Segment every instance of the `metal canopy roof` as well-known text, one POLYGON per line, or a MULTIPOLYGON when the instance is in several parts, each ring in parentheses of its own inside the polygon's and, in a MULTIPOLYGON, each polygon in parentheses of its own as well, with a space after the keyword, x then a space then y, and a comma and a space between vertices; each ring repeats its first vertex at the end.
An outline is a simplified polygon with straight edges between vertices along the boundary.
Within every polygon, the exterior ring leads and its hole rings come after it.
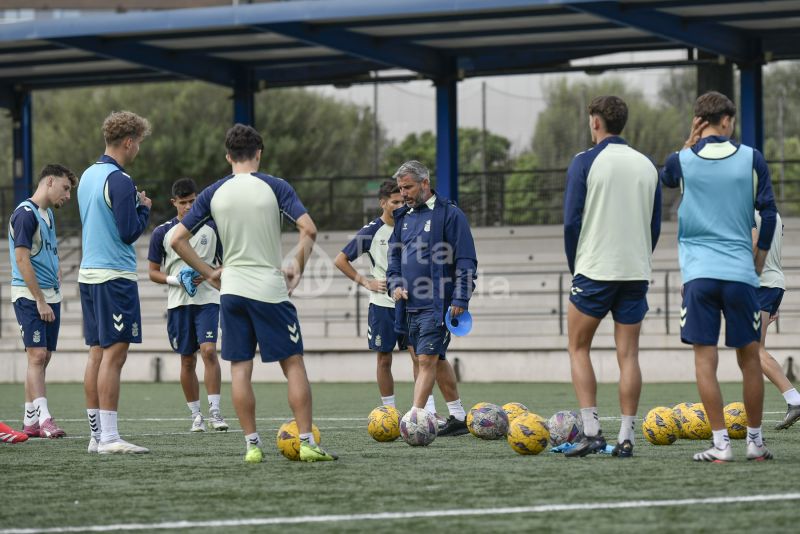
POLYGON ((800 1, 659 0, 614 2, 526 0, 306 0, 252 5, 86 16, 75 18, 0 24, 0 89, 34 89, 96 84, 179 79, 197 79, 221 85, 281 86, 365 81, 373 72, 400 69, 434 80, 564 68, 570 60, 610 53, 695 48, 747 65, 771 60, 800 58, 800 1))

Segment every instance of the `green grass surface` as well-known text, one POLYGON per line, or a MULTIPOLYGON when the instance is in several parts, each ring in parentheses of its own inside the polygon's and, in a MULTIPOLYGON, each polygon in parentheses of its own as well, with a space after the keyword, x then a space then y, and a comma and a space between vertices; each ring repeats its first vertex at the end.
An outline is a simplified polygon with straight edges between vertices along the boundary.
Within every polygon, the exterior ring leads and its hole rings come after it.
MULTIPOLYGON (((100 456, 87 454, 88 433, 81 385, 50 385, 48 394, 51 410, 69 436, 62 440, 32 440, 20 445, 0 445, 0 471, 4 488, 0 502, 0 533, 3 529, 213 520, 470 509, 559 504, 782 494, 797 491, 800 471, 800 427, 777 433, 771 429, 786 408, 781 397, 767 384, 765 427, 766 438, 777 459, 773 462, 745 463, 743 441, 733 442, 737 461, 726 465, 692 463, 691 454, 706 447, 708 443, 682 440, 671 446, 655 447, 643 441, 638 424, 635 458, 623 460, 605 456, 571 459, 547 452, 531 457, 518 456, 504 441, 482 441, 470 436, 437 439, 429 448, 411 448, 401 441, 378 444, 366 434, 366 416, 377 403, 377 387, 372 384, 318 384, 313 386, 316 423, 321 430, 323 444, 341 455, 338 463, 308 464, 283 460, 273 443, 281 419, 290 417, 284 385, 256 385, 260 431, 269 451, 262 465, 243 464, 244 440, 230 405, 228 384, 223 390, 223 411, 231 424, 231 433, 190 434, 188 413, 178 384, 123 384, 119 427, 124 438, 150 448, 153 454, 140 456, 100 456)), ((797 532, 798 502, 792 501, 512 514, 488 513, 482 515, 266 526, 236 527, 239 532, 274 530, 297 532, 387 531, 500 531, 683 532, 746 530, 758 532, 797 532)), ((570 384, 510 384, 461 384, 461 393, 467 408, 478 401, 521 402, 543 416, 576 406, 570 384)), ((661 384, 644 386, 639 418, 654 406, 699 400, 692 384, 661 384)), ((23 387, 0 384, 0 419, 21 428, 23 387)), ((615 386, 600 386, 600 417, 618 416, 615 386)), ((411 384, 399 384, 399 407, 410 404, 411 384)), ((741 399, 739 385, 724 385, 726 402, 741 399)), ((603 419, 604 434, 615 439, 619 421, 603 419)), ((441 397, 436 400, 441 412, 447 411, 441 397)))

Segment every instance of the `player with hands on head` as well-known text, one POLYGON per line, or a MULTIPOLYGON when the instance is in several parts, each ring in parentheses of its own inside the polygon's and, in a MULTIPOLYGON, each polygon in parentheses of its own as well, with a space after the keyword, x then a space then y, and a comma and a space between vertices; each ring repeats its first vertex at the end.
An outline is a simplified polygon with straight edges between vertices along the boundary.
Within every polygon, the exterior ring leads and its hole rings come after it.
POLYGON ((747 460, 770 460, 772 455, 763 442, 762 425, 764 389, 762 367, 759 356, 762 333, 762 317, 756 291, 760 286, 759 278, 776 232, 776 209, 768 167, 763 156, 758 150, 731 140, 735 127, 736 107, 726 95, 712 91, 697 97, 690 134, 681 151, 669 155, 659 177, 666 187, 681 188, 682 198, 678 213, 678 246, 682 279, 681 340, 693 346, 698 389, 712 429, 713 443, 710 448, 692 456, 695 461, 724 462, 733 461, 733 453, 723 415, 723 400, 717 377, 719 337, 722 313, 726 322, 725 345, 736 349, 737 360, 743 376, 743 396, 748 420, 746 454, 747 460), (752 236, 755 208, 761 219, 754 254, 752 236))

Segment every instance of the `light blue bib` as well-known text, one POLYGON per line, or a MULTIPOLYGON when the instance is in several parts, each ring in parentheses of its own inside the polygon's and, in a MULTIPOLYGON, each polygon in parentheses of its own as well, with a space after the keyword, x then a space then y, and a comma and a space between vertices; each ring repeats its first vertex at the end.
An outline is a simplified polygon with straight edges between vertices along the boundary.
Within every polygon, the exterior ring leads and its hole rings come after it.
POLYGON ((106 197, 106 183, 108 176, 120 168, 110 163, 95 163, 82 174, 78 188, 78 199, 82 228, 82 240, 83 254, 80 269, 112 269, 131 272, 136 272, 137 265, 134 246, 124 243, 120 237, 110 204, 106 197))
MULTIPOLYGON (((34 241, 31 253, 31 261, 37 281, 42 289, 58 289, 59 285, 58 280, 59 260, 58 256, 54 217, 52 210, 47 209, 50 224, 45 221, 34 204, 26 200, 17 207, 26 207, 37 217, 38 227, 38 232, 41 242, 38 250, 34 241)), ((15 246, 14 238, 9 230, 9 245, 10 261, 12 269, 12 286, 26 286, 16 261, 15 246)))
POLYGON ((699 278, 705 278, 746 283, 755 287, 759 287, 759 280, 754 267, 751 232, 754 224, 755 185, 753 173, 753 149, 742 144, 734 154, 722 159, 706 159, 697 155, 690 149, 683 149, 679 155, 683 178, 683 196, 678 212, 679 259, 684 283, 699 278))

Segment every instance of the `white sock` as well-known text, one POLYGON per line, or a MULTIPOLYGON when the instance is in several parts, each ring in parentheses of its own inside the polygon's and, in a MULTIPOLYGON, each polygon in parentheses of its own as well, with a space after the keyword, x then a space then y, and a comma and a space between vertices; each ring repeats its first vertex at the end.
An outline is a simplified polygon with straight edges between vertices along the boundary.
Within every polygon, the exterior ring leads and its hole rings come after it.
POLYGON ((198 399, 197 401, 187 402, 187 406, 188 406, 191 412, 192 417, 194 418, 195 416, 200 414, 200 402, 198 399))
POLYGON ((99 410, 101 433, 100 442, 107 443, 115 441, 120 439, 117 426, 117 411, 99 410))
POLYGON ((99 409, 87 409, 87 415, 89 423, 91 436, 95 438, 98 442, 101 437, 101 424, 99 414, 99 409))
POLYGON ((453 401, 446 403, 449 411, 449 414, 459 421, 464 421, 466 417, 466 414, 461 402, 460 398, 453 401))
POLYGON ((753 428, 748 426, 747 429, 747 442, 754 442, 759 447, 763 445, 762 427, 753 428))
POLYGON ((44 397, 40 397, 32 401, 37 410, 39 421, 45 421, 52 417, 48 409, 47 399, 44 397))
POLYGON ((381 397, 381 399, 382 405, 394 407, 396 407, 395 400, 395 395, 391 395, 389 396, 381 397))
POLYGON ((601 430, 600 427, 599 418, 596 407, 580 408, 583 425, 583 429, 584 435, 591 437, 597 436, 601 430))
POLYGON ((262 442, 258 432, 254 432, 256 433, 249 434, 245 436, 246 442, 248 446, 253 445, 260 447, 262 447, 262 442))
POLYGON ((800 393, 795 389, 797 388, 793 388, 788 390, 782 394, 787 403, 793 405, 800 405, 800 393))
POLYGON ((38 416, 36 408, 32 402, 25 402, 25 413, 23 421, 23 426, 29 426, 34 424, 38 422, 38 416))
POLYGON ((430 395, 427 401, 425 406, 425 410, 432 414, 436 414, 436 409, 435 400, 433 395, 430 395))
POLYGON ((221 394, 208 394, 209 411, 220 411, 220 400, 221 394))
POLYGON ((635 415, 631 416, 621 415, 621 422, 620 429, 618 437, 618 442, 621 443, 626 440, 629 440, 633 445, 634 439, 634 433, 636 417, 635 415))
POLYGON ((313 432, 311 433, 300 433, 299 437, 301 441, 306 441, 309 445, 314 446, 316 445, 316 442, 314 438, 313 432))
MULTIPOLYGON (((715 447, 719 449, 724 449, 730 446, 730 440, 727 429, 723 428, 722 430, 712 430, 713 442, 715 447)), ((760 436, 760 429, 759 434, 760 436)))

